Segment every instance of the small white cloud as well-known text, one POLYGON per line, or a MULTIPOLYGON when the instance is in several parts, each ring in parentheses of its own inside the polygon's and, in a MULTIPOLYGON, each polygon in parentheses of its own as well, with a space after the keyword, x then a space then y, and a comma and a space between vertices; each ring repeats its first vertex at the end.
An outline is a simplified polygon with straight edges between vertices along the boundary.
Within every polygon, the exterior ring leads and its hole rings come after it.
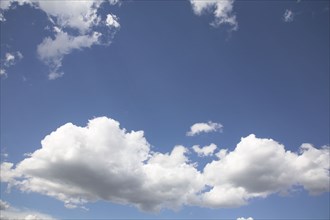
POLYGON ((55 26, 54 25, 53 29, 55 33, 61 33, 62 31, 59 27, 55 26))
POLYGON ((1 157, 6 160, 9 156, 9 154, 4 152, 5 153, 1 153, 1 157))
POLYGON ((223 24, 227 24, 231 26, 233 31, 238 29, 238 24, 236 20, 236 16, 233 13, 233 8, 234 0, 209 0, 205 1, 197 0, 190 0, 193 10, 195 14, 200 16, 204 13, 209 12, 213 13, 215 20, 210 24, 217 27, 218 26, 223 24))
POLYGON ((193 136, 197 135, 201 133, 207 133, 212 132, 221 131, 223 127, 224 126, 219 123, 215 123, 211 121, 210 121, 206 123, 196 123, 190 127, 190 131, 189 131, 185 134, 188 136, 193 136))
POLYGON ((211 144, 207 146, 202 147, 202 149, 199 145, 195 145, 192 147, 194 151, 198 154, 198 156, 202 157, 209 156, 213 155, 213 154, 217 147, 213 142, 212 144, 211 144))
POLYGON ((15 63, 23 58, 23 57, 22 53, 19 51, 11 53, 6 53, 5 56, 4 62, 4 66, 8 67, 17 64, 15 63))
POLYGON ((238 217, 240 218, 237 218, 237 220, 253 220, 253 218, 251 217, 246 218, 242 217, 238 217))
POLYGON ((4 58, 1 59, 2 67, 0 70, 0 75, 6 77, 7 75, 7 69, 14 65, 22 59, 23 59, 23 56, 21 52, 19 51, 15 51, 17 52, 9 52, 5 53, 5 54, 4 58))
POLYGON ((58 72, 50 72, 48 75, 48 79, 50 80, 54 80, 59 78, 63 76, 64 74, 64 72, 60 72, 56 70, 59 70, 57 69, 54 70, 58 72))
POLYGON ((120 3, 120 0, 108 0, 111 5, 114 5, 120 3))
POLYGON ((291 10, 287 9, 286 9, 284 13, 282 18, 284 22, 292 22, 294 19, 294 14, 291 10))
POLYGON ((106 20, 106 25, 111 27, 118 28, 120 27, 120 25, 118 21, 118 17, 117 16, 112 14, 108 14, 106 20))
POLYGON ((10 53, 6 53, 5 60, 7 63, 10 63, 14 61, 15 60, 15 56, 14 55, 10 53))
POLYGON ((0 76, 8 77, 7 76, 7 74, 5 69, 1 68, 0 71, 0 76))
POLYGON ((220 160, 224 158, 228 153, 228 149, 222 149, 217 153, 215 154, 220 160))

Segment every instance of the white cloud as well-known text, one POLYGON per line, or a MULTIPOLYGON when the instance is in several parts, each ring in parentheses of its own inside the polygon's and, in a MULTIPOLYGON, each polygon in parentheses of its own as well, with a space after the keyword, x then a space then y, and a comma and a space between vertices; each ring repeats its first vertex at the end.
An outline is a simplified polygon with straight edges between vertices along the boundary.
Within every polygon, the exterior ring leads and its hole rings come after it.
POLYGON ((54 80, 59 78, 63 76, 64 74, 64 72, 61 72, 57 70, 59 69, 61 65, 57 66, 55 66, 55 68, 51 70, 51 71, 48 75, 48 79, 50 80, 54 80))
POLYGON ((208 185, 215 186, 212 190, 204 195, 203 202, 215 207, 243 205, 247 203, 249 199, 257 197, 265 197, 272 193, 283 192, 287 192, 293 187, 297 185, 301 185, 312 194, 317 194, 329 191, 329 147, 325 146, 320 149, 315 148, 309 144, 303 144, 299 154, 285 150, 283 145, 271 139, 264 139, 256 138, 254 134, 241 139, 235 150, 226 154, 222 153, 221 159, 213 161, 205 166, 204 171, 205 180, 208 185), (214 174, 219 172, 219 176, 214 174), (221 197, 217 196, 221 193, 221 197))
POLYGON ((188 136, 193 136, 197 135, 201 133, 206 133, 220 131, 224 127, 219 123, 215 123, 211 121, 207 122, 209 123, 196 123, 190 127, 190 131, 189 131, 185 134, 188 136))
POLYGON ((0 210, 5 210, 9 208, 10 206, 7 202, 0 199, 0 210))
POLYGON ((3 76, 7 77, 7 69, 12 66, 13 66, 19 61, 24 58, 21 52, 19 51, 15 51, 17 52, 9 52, 5 53, 5 57, 1 59, 1 63, 2 63, 0 70, 0 75, 3 76))
POLYGON ((54 218, 48 215, 38 212, 25 209, 21 209, 14 207, 11 206, 5 201, 0 200, 0 211, 1 209, 0 215, 0 219, 5 220, 15 220, 19 219, 26 220, 53 220, 54 218))
POLYGON ((79 30, 83 35, 90 31, 93 26, 98 25, 101 19, 97 13, 97 9, 101 6, 102 1, 90 0, 92 1, 66 1, 59 3, 55 1, 34 1, 38 7, 52 17, 58 26, 65 28, 65 27, 79 30))
POLYGON ((49 79, 52 80, 63 76, 63 72, 58 71, 62 65, 63 56, 70 53, 74 50, 91 47, 92 45, 100 43, 98 38, 102 35, 96 31, 90 35, 86 35, 72 36, 60 30, 56 29, 57 32, 54 39, 48 37, 44 39, 42 43, 38 45, 37 50, 40 59, 44 62, 49 65, 50 69, 49 79))
POLYGON ((120 2, 120 0, 108 0, 108 2, 112 5, 119 4, 120 2))
POLYGON ((69 123, 59 128, 45 138, 42 142, 42 148, 36 151, 32 155, 21 162, 13 170, 13 164, 9 163, 2 164, 1 180, 9 182, 24 191, 32 191, 54 197, 62 201, 70 208, 82 205, 88 201, 106 200, 122 204, 132 204, 141 209, 151 211, 159 210, 164 207, 170 207, 174 208, 182 204, 192 197, 194 192, 203 186, 199 172, 189 163, 185 155, 186 149, 182 146, 176 146, 170 154, 154 153, 150 151, 150 146, 144 137, 143 131, 135 131, 129 132, 120 128, 119 122, 103 117, 91 120, 87 127, 79 127, 69 123), (20 178, 25 179, 20 182, 20 178))
POLYGON ((188 148, 176 145, 170 153, 152 152, 142 130, 129 132, 119 126, 119 122, 105 117, 99 117, 89 121, 87 127, 81 127, 68 123, 62 126, 43 139, 41 143, 42 147, 34 152, 27 158, 16 164, 5 162, 1 164, 1 181, 9 183, 9 187, 16 187, 22 191, 39 193, 53 197, 64 202, 66 208, 75 208, 94 201, 103 200, 121 204, 128 204, 147 211, 157 211, 163 208, 176 209, 183 205, 191 205, 216 208, 235 207, 247 204, 251 198, 263 198, 274 193, 289 192, 294 186, 302 186, 312 194, 317 194, 329 191, 329 146, 318 149, 309 144, 302 144, 299 154, 284 150, 284 146, 271 139, 263 139, 250 135, 241 139, 234 150, 230 151, 223 149, 217 153, 218 159, 211 161, 201 170, 197 170, 196 164, 187 157, 188 148))
POLYGON ((107 17, 106 21, 106 25, 111 27, 118 28, 120 27, 120 24, 118 22, 118 18, 117 16, 112 14, 108 14, 107 17))
POLYGON ((13 54, 7 53, 6 54, 5 61, 8 63, 10 63, 14 61, 15 60, 15 56, 13 54))
POLYGON ((13 1, 11 0, 7 1, 0 1, 0 9, 5 10, 7 10, 9 8, 13 1))
POLYGON ((0 22, 5 22, 6 20, 4 17, 4 16, 0 11, 0 22))
POLYGON ((2 68, 0 70, 0 76, 7 76, 6 70, 2 68))
POLYGON ((202 149, 199 145, 195 145, 192 147, 194 151, 198 154, 198 156, 204 157, 205 156, 209 156, 213 155, 213 154, 217 147, 214 143, 211 143, 210 145, 202 147, 202 149))
POLYGON ((242 217, 238 217, 240 218, 237 218, 237 220, 253 220, 253 218, 251 217, 246 218, 242 217))
POLYGON ((203 14, 203 13, 212 12, 214 16, 214 21, 210 25, 217 26, 224 24, 227 24, 231 26, 233 31, 238 29, 238 24, 236 20, 236 16, 233 13, 233 8, 234 0, 209 0, 205 1, 195 0, 190 0, 194 13, 199 16, 203 14))
POLYGON ((7 3, 2 3, 1 7, 2 11, 10 9, 13 2, 18 2, 20 5, 25 4, 29 4, 33 7, 41 10, 46 13, 49 19, 50 23, 52 23, 55 37, 46 37, 38 46, 38 54, 42 61, 49 65, 50 69, 48 79, 55 79, 61 77, 64 73, 60 70, 64 56, 70 53, 74 50, 88 48, 94 45, 108 45, 111 41, 115 33, 119 29, 120 25, 116 16, 112 14, 108 14, 107 18, 103 18, 99 13, 99 10, 104 2, 108 2, 108 4, 116 4, 117 0, 105 1, 94 0, 86 1, 65 1, 61 2, 55 1, 27 0, 0 1, 7 3))
POLYGON ((294 14, 291 10, 287 9, 286 9, 284 13, 282 18, 284 22, 292 22, 294 19, 294 14))

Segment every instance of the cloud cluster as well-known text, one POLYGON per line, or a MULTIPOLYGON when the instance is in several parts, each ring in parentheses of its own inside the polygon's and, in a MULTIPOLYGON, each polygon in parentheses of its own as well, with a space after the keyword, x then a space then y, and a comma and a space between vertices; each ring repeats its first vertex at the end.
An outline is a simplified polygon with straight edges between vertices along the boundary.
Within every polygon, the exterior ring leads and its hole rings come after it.
POLYGON ((187 136, 193 136, 197 135, 201 133, 207 133, 211 132, 222 131, 223 126, 219 123, 215 123, 211 121, 210 121, 206 123, 196 123, 191 126, 189 131, 187 132, 186 133, 187 136))
POLYGON ((16 64, 16 63, 22 59, 23 59, 23 56, 21 52, 19 51, 15 51, 17 52, 11 52, 13 53, 8 52, 6 53, 4 58, 2 59, 1 60, 0 76, 8 77, 7 76, 7 69, 12 66, 16 64))
POLYGON ((238 24, 236 18, 236 17, 233 13, 233 8, 234 0, 208 0, 204 1, 198 0, 190 0, 193 10, 195 14, 200 16, 204 13, 211 12, 214 16, 214 21, 210 24, 213 26, 218 27, 219 25, 226 24, 230 26, 231 26, 232 30, 237 30, 238 28, 238 24))
POLYGON ((7 162, 1 163, 1 181, 9 183, 9 187, 15 187, 26 192, 35 192, 50 196, 63 201, 67 209, 82 206, 86 203, 101 200, 111 201, 115 203, 132 205, 146 211, 158 211, 163 208, 176 209, 183 205, 189 205, 218 208, 225 207, 235 207, 247 204, 251 198, 264 198, 273 193, 289 192, 294 186, 302 186, 312 194, 317 194, 329 191, 329 146, 318 149, 309 144, 303 144, 298 153, 286 151, 283 145, 271 139, 264 139, 258 138, 253 134, 241 139, 234 150, 230 151, 222 149, 216 154, 218 158, 205 165, 202 170, 198 170, 196 164, 188 159, 188 148, 180 145, 174 147, 170 153, 153 152, 142 131, 128 131, 120 127, 119 122, 103 116, 89 121, 87 127, 81 127, 68 123, 62 126, 43 139, 41 143, 42 147, 17 164, 7 162))
POLYGON ((53 220, 54 218, 48 215, 34 211, 25 210, 14 207, 13 207, 8 203, 6 201, 0 200, 0 219, 3 220, 15 220, 19 219, 24 220, 53 220))
MULTIPOLYGON (((27 4, 36 9, 44 12, 47 16, 50 22, 53 33, 49 36, 45 37, 41 43, 37 47, 37 52, 40 60, 50 67, 48 77, 51 80, 64 76, 64 72, 61 70, 63 58, 68 54, 75 50, 80 50, 91 47, 94 45, 109 45, 114 35, 120 27, 119 18, 110 12, 103 16, 100 12, 101 7, 106 3, 113 5, 118 3, 118 0, 107 0, 69 1, 64 1, 60 3, 56 1, 32 0, 7 0, 0 2, 0 22, 6 22, 4 12, 14 7, 15 4, 22 5, 27 4)), ((238 26, 235 15, 233 13, 233 6, 234 0, 209 0, 205 1, 195 0, 190 0, 194 13, 200 15, 206 12, 211 12, 214 16, 214 20, 211 24, 216 27, 223 24, 227 24, 231 26, 233 30, 237 30, 238 26)), ((0 70, 1 75, 6 75, 5 69, 0 70)))
MULTIPOLYGON (((79 50, 90 47, 94 45, 108 45, 111 41, 114 34, 120 27, 118 17, 110 13, 109 12, 105 18, 98 12, 104 3, 115 4, 118 2, 114 0, 108 1, 91 0, 89 1, 64 1, 60 3, 56 1, 28 0, 12 0, 8 1, 2 1, 0 6, 1 12, 10 9, 14 2, 18 3, 19 5, 28 4, 32 7, 46 13, 54 31, 52 36, 46 37, 38 46, 37 52, 40 59, 48 65, 50 69, 49 75, 49 79, 55 79, 60 77, 64 74, 60 69, 62 65, 62 61, 65 55, 69 54, 74 50, 79 50)), ((2 21, 5 20, 2 13, 2 21)))

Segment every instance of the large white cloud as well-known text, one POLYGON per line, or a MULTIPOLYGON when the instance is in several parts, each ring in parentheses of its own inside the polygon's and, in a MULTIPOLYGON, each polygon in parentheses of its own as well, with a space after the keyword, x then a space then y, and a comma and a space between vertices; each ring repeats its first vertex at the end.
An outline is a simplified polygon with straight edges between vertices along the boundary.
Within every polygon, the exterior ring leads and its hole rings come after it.
POLYGON ((217 26, 224 24, 227 24, 231 26, 233 31, 238 29, 238 24, 236 20, 236 17, 233 12, 233 8, 234 0, 208 0, 204 1, 198 0, 190 0, 193 10, 196 15, 202 15, 203 13, 212 12, 214 16, 214 21, 210 25, 217 26))
POLYGON ((302 186, 312 194, 317 194, 329 191, 329 147, 315 148, 309 144, 302 144, 300 152, 295 153, 285 150, 284 146, 271 139, 263 139, 250 135, 242 139, 233 151, 222 149, 217 153, 218 159, 210 162, 201 170, 197 170, 197 164, 189 160, 187 147, 176 145, 170 153, 153 152, 142 131, 127 131, 119 126, 119 122, 105 117, 99 117, 89 121, 87 127, 80 127, 69 123, 62 126, 43 139, 41 143, 42 147, 34 152, 27 158, 15 165, 7 162, 1 164, 1 181, 6 182, 12 187, 16 187, 25 192, 36 192, 56 198, 64 202, 66 207, 71 208, 82 206, 86 203, 101 200, 122 204, 130 204, 147 211, 157 211, 163 208, 176 209, 183 205, 193 205, 216 208, 227 207, 234 207, 247 204, 250 199, 258 197, 263 198, 273 193, 289 192, 294 186, 302 186))
POLYGON ((37 192, 51 196, 63 201, 68 208, 83 204, 88 201, 107 200, 123 204, 132 204, 144 210, 158 210, 163 207, 176 207, 187 201, 194 192, 204 185, 198 181, 189 181, 193 179, 198 179, 200 175, 194 167, 190 165, 185 155, 186 149, 181 146, 176 146, 170 154, 154 153, 150 151, 150 146, 144 137, 142 131, 127 132, 119 127, 119 122, 104 117, 91 120, 87 127, 79 127, 69 123, 59 128, 42 141, 42 148, 36 151, 28 158, 19 163, 14 170, 10 172, 12 164, 8 163, 3 164, 2 180, 9 182, 13 185, 17 185, 21 190, 37 192), (22 177, 25 181, 19 181, 18 177, 22 177), (18 180, 13 180, 16 176, 18 180))
POLYGON ((203 202, 212 206, 234 206, 246 204, 250 198, 259 197, 265 197, 272 193, 286 193, 296 185, 301 185, 312 194, 317 194, 329 191, 329 147, 325 146, 320 149, 315 148, 309 144, 302 144, 299 154, 284 150, 284 146, 271 139, 261 139, 254 136, 256 135, 250 135, 242 139, 233 152, 222 151, 219 155, 219 160, 213 161, 205 166, 204 171, 204 175, 206 183, 214 187, 212 190, 204 195, 203 202))
MULTIPOLYGON (((107 2, 111 4, 115 4, 118 2, 113 0, 109 1, 90 0, 88 1, 60 1, 26 0, 11 0, 9 1, 1 1, 0 12, 10 9, 12 4, 16 2, 20 4, 28 4, 34 8, 41 10, 46 13, 50 22, 53 26, 54 32, 54 36, 46 37, 38 46, 37 52, 40 59, 48 65, 50 69, 48 79, 55 79, 63 76, 63 71, 60 70, 64 56, 76 49, 82 49, 90 47, 94 45, 108 45, 116 32, 120 27, 118 17, 110 13, 105 18, 98 12, 103 3, 107 2)), ((1 13, 3 22, 5 19, 1 13)))

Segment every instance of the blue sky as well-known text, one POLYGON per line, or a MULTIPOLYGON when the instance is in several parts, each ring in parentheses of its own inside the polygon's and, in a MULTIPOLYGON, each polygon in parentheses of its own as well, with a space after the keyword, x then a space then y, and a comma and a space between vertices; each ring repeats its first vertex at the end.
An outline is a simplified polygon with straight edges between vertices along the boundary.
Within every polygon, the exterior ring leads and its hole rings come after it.
POLYGON ((201 218, 234 219, 241 217, 259 219, 329 219, 329 67, 329 1, 119 1, 67 1, 67 5, 56 2, 24 0, 18 1, 1 1, 1 205, 8 218, 45 217, 58 219, 73 218, 201 218), (217 148, 208 147, 213 143, 217 148))

